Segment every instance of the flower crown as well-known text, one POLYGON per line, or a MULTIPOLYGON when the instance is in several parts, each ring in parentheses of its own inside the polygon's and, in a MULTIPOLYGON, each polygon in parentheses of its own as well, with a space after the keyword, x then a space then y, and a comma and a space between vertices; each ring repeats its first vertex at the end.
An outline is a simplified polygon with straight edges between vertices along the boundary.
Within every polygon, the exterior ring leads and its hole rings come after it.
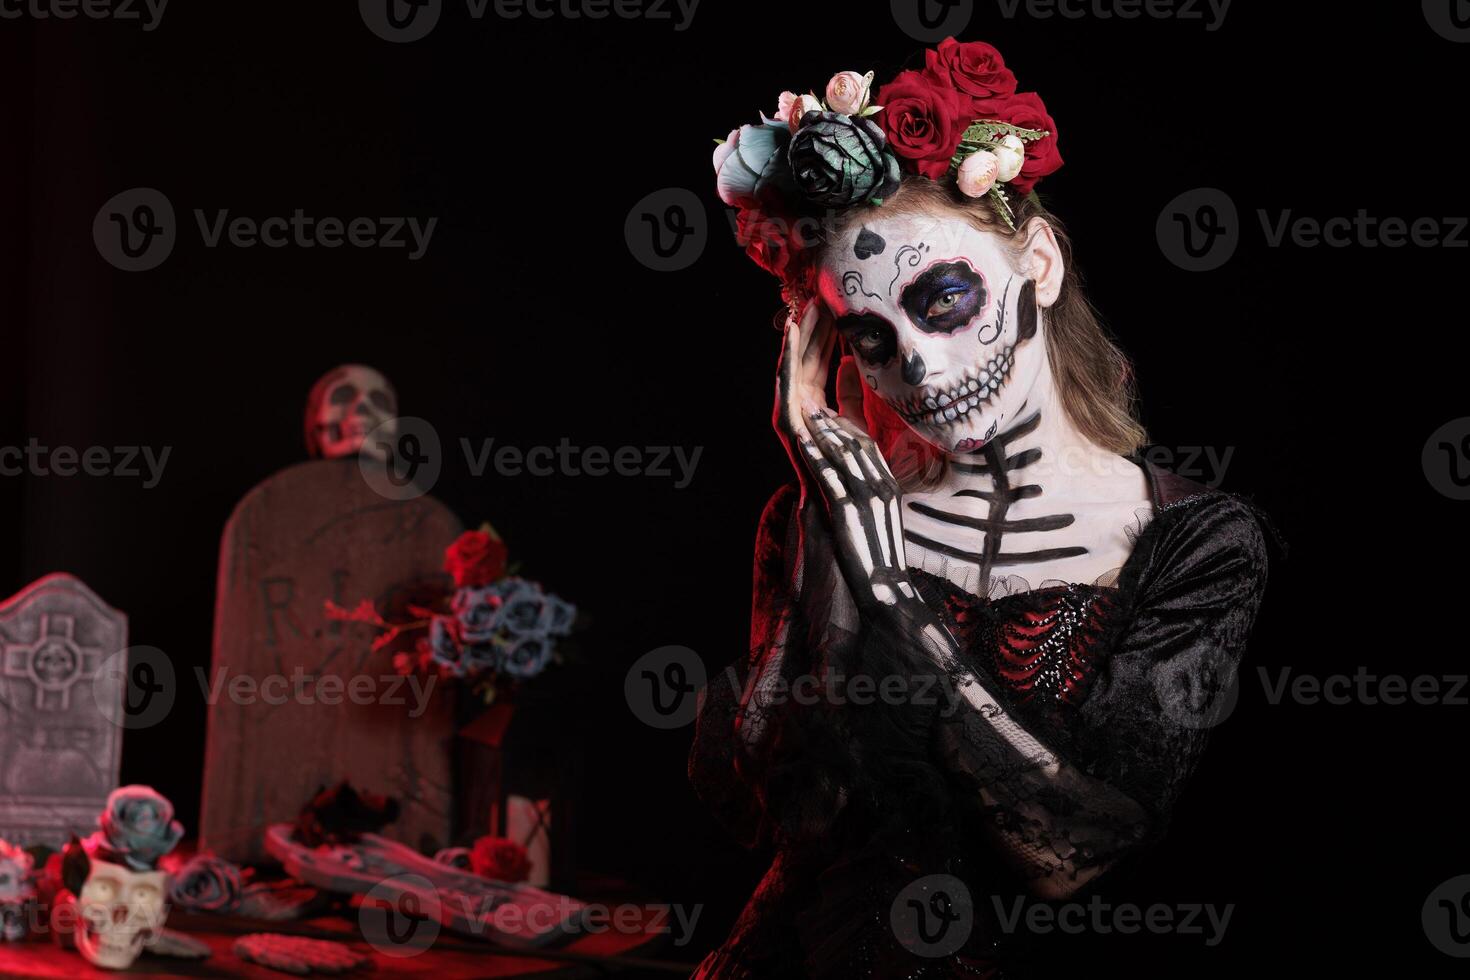
POLYGON ((822 97, 782 92, 774 118, 761 115, 761 123, 738 127, 717 144, 713 159, 719 197, 738 211, 736 236, 756 263, 788 282, 806 271, 801 217, 818 211, 880 204, 895 191, 904 172, 938 180, 952 177, 961 194, 974 198, 988 196, 1001 219, 1014 231, 1014 213, 1006 191, 1031 196, 1038 181, 1061 167, 1054 123, 1037 94, 1017 91, 1017 80, 993 45, 949 39, 925 53, 925 69, 904 71, 872 94, 873 72, 842 71, 830 78, 822 97))

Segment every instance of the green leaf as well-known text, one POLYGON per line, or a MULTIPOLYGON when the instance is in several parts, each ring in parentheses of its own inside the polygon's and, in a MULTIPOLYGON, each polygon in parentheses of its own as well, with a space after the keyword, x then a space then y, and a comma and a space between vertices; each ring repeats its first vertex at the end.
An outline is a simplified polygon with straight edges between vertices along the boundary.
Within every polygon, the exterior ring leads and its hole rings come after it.
POLYGON ((882 110, 884 106, 874 105, 870 105, 862 110, 860 114, 861 117, 866 117, 871 116, 882 110))

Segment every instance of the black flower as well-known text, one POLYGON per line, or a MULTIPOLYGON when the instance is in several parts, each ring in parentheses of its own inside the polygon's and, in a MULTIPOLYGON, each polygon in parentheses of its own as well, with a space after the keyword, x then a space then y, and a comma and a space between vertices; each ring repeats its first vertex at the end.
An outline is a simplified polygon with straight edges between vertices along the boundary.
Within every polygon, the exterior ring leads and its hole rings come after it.
POLYGON ((867 119, 830 112, 812 112, 806 114, 790 145, 789 160, 797 187, 810 202, 825 207, 846 207, 887 197, 897 189, 900 173, 897 157, 887 147, 885 138, 878 126, 867 119))

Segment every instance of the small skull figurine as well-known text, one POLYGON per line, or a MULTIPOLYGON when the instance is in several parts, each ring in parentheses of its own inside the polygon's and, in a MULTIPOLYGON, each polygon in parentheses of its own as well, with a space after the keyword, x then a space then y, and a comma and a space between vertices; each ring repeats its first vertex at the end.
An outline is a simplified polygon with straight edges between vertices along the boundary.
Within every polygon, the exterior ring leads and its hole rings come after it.
POLYGON ((35 894, 29 875, 32 867, 32 859, 29 853, 0 839, 0 940, 15 941, 24 937, 26 931, 27 907, 35 894))
POLYGON ((108 969, 126 969, 132 965, 144 948, 162 930, 167 914, 165 901, 166 871, 139 871, 92 856, 88 874, 76 898, 78 920, 75 941, 78 950, 91 964, 108 969))
POLYGON ((305 435, 308 450, 313 458, 335 459, 363 453, 379 458, 387 456, 381 443, 391 444, 396 429, 397 397, 393 387, 381 373, 365 365, 347 364, 333 369, 318 379, 309 393, 305 419, 305 435), (384 423, 389 423, 379 435, 386 438, 375 440, 377 444, 367 445, 367 436, 384 423))

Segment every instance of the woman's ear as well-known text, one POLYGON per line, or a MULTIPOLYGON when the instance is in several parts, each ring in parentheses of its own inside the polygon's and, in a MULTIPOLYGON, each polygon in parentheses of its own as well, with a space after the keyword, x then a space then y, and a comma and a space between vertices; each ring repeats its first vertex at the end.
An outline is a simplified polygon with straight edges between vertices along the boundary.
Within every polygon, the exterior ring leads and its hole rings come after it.
POLYGON ((1058 298, 1065 273, 1065 266, 1061 251, 1051 227, 1045 220, 1039 217, 1032 217, 1023 228, 1024 242, 1021 253, 1020 272, 1034 282, 1037 302, 1043 308, 1050 308, 1058 298))

